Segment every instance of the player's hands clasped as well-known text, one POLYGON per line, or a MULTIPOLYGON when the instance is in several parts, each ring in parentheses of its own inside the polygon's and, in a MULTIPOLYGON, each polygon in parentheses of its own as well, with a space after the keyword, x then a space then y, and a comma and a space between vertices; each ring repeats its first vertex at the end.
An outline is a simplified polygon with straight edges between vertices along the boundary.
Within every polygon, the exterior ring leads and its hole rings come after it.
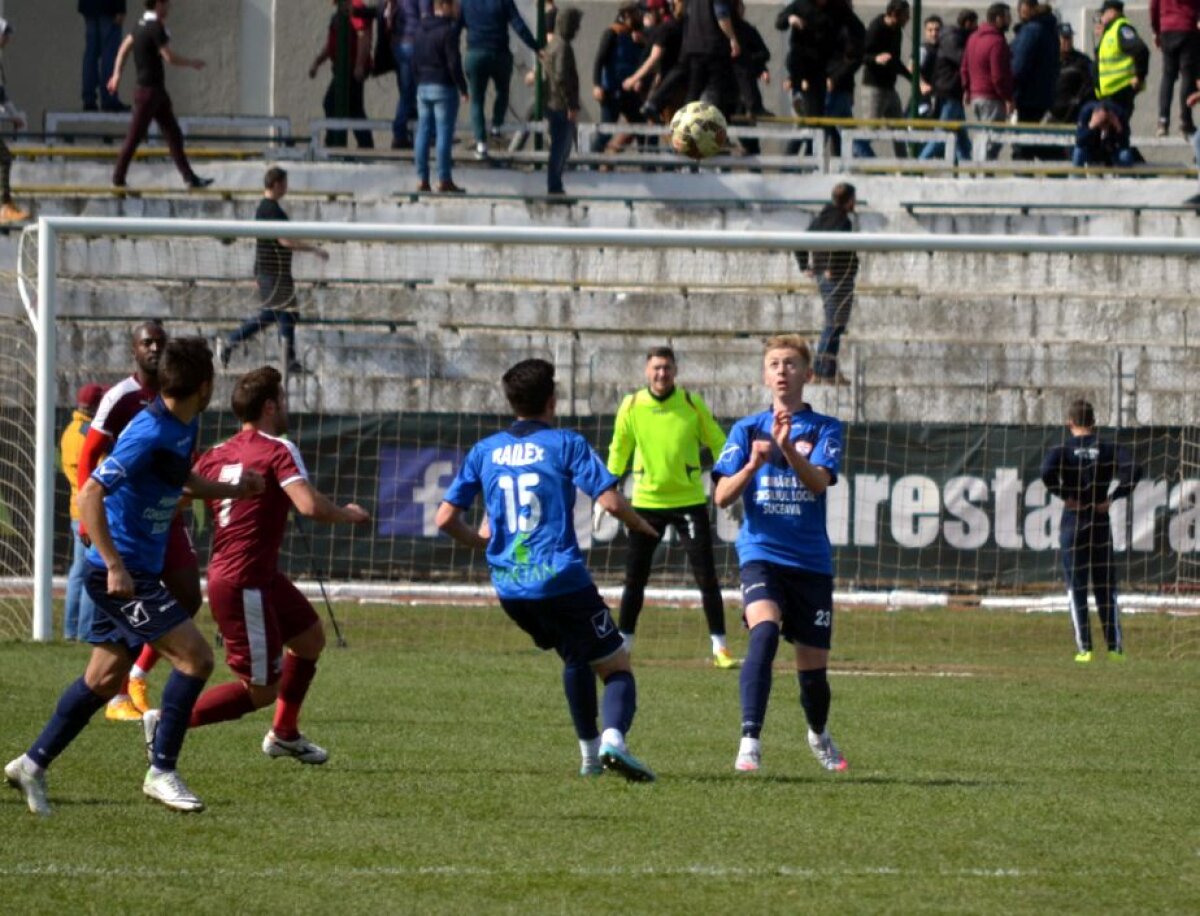
POLYGON ((792 417, 790 412, 786 410, 779 410, 773 416, 771 436, 775 444, 786 453, 794 447, 791 438, 792 417))

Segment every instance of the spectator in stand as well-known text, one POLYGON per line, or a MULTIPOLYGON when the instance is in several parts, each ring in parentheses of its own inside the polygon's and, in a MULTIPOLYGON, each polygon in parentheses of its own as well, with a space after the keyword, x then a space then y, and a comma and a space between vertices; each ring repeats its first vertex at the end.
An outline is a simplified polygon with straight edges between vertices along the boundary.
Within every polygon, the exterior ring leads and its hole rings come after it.
POLYGON ((1075 144, 1072 161, 1075 166, 1118 166, 1127 167, 1137 164, 1137 156, 1130 146, 1130 134, 1124 108, 1110 100, 1094 100, 1084 105, 1078 118, 1075 144))
MULTIPOLYGON (((1016 25, 1011 49, 1014 93, 1018 123, 1040 123, 1045 120, 1053 104, 1059 69, 1058 21, 1049 7, 1034 0, 1019 0, 1017 9, 1020 22, 1016 25)), ((1018 160, 1054 158, 1054 148, 1016 145, 1013 150, 1013 159, 1018 160)))
MULTIPOLYGON (((970 35, 965 47, 960 73, 963 85, 963 98, 971 119, 980 122, 1002 122, 1015 111, 1010 49, 1003 37, 1011 25, 1011 9, 1006 3, 994 3, 987 10, 985 23, 970 35)), ((986 153, 987 160, 995 160, 999 151, 999 144, 989 144, 986 153)))
POLYGON ((127 112, 131 107, 122 103, 118 96, 107 89, 107 78, 112 72, 118 50, 122 40, 123 24, 126 12, 126 0, 78 0, 78 12, 85 18, 85 46, 82 68, 82 98, 84 111, 127 112))
MULTIPOLYGON (((944 31, 939 41, 937 54, 934 61, 931 83, 933 92, 938 101, 938 121, 960 122, 965 120, 964 95, 962 76, 962 63, 967 40, 978 27, 978 16, 974 11, 964 9, 958 13, 955 27, 944 31)), ((965 161, 971 159, 971 144, 966 130, 959 130, 956 135, 956 160, 965 161)), ((930 142, 922 149, 919 158, 925 160, 942 158, 945 149, 943 144, 930 142)))
POLYGON ((387 0, 383 12, 383 20, 393 55, 398 92, 398 101, 393 123, 392 149, 407 149, 411 147, 410 123, 417 115, 416 88, 417 84, 413 64, 413 50, 418 28, 422 15, 418 0, 387 0))
MULTIPOLYGON (((1194 157, 1197 164, 1197 168, 1200 169, 1200 131, 1194 131, 1190 140, 1193 150, 1194 157)), ((1185 104, 1188 108, 1195 106, 1200 100, 1200 77, 1195 84, 1195 90, 1186 97, 1185 104)), ((1200 211, 1200 192, 1183 201, 1185 205, 1195 207, 1200 211)))
POLYGON ((92 420, 106 389, 95 383, 82 386, 78 391, 75 411, 60 440, 61 467, 70 489, 69 513, 73 547, 72 560, 68 575, 64 609, 63 636, 67 641, 85 640, 90 632, 94 613, 94 603, 84 587, 87 566, 85 558, 87 547, 79 533, 78 484, 77 478, 80 455, 92 420))
POLYGON ((579 29, 583 13, 577 8, 568 5, 557 18, 555 30, 548 38, 545 56, 544 72, 546 81, 546 113, 550 134, 550 146, 547 170, 547 190, 550 195, 564 194, 562 176, 574 141, 575 129, 580 108, 579 79, 572 42, 579 29))
POLYGON ((1082 106, 1094 98, 1095 75, 1092 60, 1073 47, 1073 27, 1068 23, 1062 23, 1059 27, 1059 75, 1056 86, 1054 103, 1051 108, 1051 117, 1054 122, 1076 124, 1082 106))
MULTIPOLYGON (((30 214, 16 205, 12 200, 10 175, 13 158, 10 149, 0 136, 0 225, 25 221, 30 218, 30 214)), ((19 129, 25 126, 24 117, 10 100, 7 93, 7 82, 1 56, 0 58, 0 120, 6 120, 19 129)), ((4 19, 0 18, 0 55, 7 46, 13 34, 13 27, 4 19)))
POLYGON ((1135 96, 1145 88, 1149 65, 1150 51, 1124 14, 1124 4, 1119 0, 1104 0, 1097 28, 1097 70, 1096 99, 1114 102, 1124 110, 1123 122, 1127 125, 1132 121, 1135 96))
MULTIPOLYGON (((226 341, 217 340, 216 352, 223 368, 227 368, 233 350, 271 324, 278 323, 279 334, 285 345, 285 364, 290 375, 307 371, 297 358, 295 346, 295 327, 298 321, 298 305, 292 269, 292 257, 295 252, 308 252, 327 262, 329 254, 317 245, 294 240, 261 238, 256 241, 256 249, 254 269, 260 304, 259 314, 245 321, 226 341)), ((255 215, 257 221, 288 221, 288 216, 280 204, 288 189, 287 171, 273 166, 264 175, 264 193, 255 215)))
MULTIPOLYGON (((863 82, 866 98, 867 117, 873 119, 900 119, 906 115, 896 88, 897 77, 911 78, 911 73, 901 59, 903 31, 910 18, 909 0, 889 0, 884 13, 876 17, 867 27, 864 48, 863 82)), ((892 144, 896 158, 907 157, 906 144, 897 141, 892 144)))
POLYGON ((936 64, 938 46, 944 25, 942 18, 936 15, 930 15, 923 22, 923 39, 920 49, 918 65, 920 96, 916 112, 917 118, 936 118, 939 101, 933 90, 933 71, 936 64))
MULTIPOLYGON (((335 11, 330 20, 325 44, 309 68, 309 78, 314 79, 323 63, 331 61, 332 77, 323 100, 323 110, 327 118, 367 119, 364 98, 365 82, 371 71, 371 51, 373 11, 365 6, 363 0, 332 0, 335 11)), ((346 130, 328 130, 326 134, 325 143, 327 147, 338 148, 347 146, 346 130)), ((353 131, 359 149, 371 149, 375 146, 370 130, 361 129, 353 131)))
POLYGON ((475 143, 475 157, 480 160, 487 159, 489 130, 484 108, 488 83, 492 82, 494 94, 490 135, 498 138, 508 109, 509 91, 513 68, 513 56, 509 46, 508 30, 510 26, 527 47, 536 53, 540 50, 538 42, 521 16, 512 0, 463 0, 459 19, 467 31, 467 48, 464 61, 466 78, 469 86, 470 114, 475 143))
POLYGON ((459 22, 455 16, 454 0, 435 0, 431 15, 419 23, 412 59, 417 84, 418 124, 415 148, 415 162, 419 180, 418 192, 430 192, 429 148, 436 132, 436 162, 438 174, 437 193, 461 193, 465 190, 452 181, 452 155, 453 137, 460 100, 465 103, 468 99, 468 88, 459 50, 461 33, 459 22))
MULTIPOLYGON (((848 0, 834 0, 834 4, 828 8, 836 26, 827 49, 828 56, 825 68, 825 87, 824 110, 827 117, 852 118, 855 87, 855 75, 863 63, 866 28, 862 21, 854 12, 848 0)), ((832 155, 841 156, 841 133, 830 127, 826 133, 832 155)), ((863 141, 855 141, 855 156, 871 156, 870 144, 863 141)))
MULTIPOLYGON (((734 62, 734 74, 738 92, 738 111, 753 123, 757 117, 771 114, 765 109, 758 83, 770 84, 768 65, 771 54, 760 32, 744 18, 744 0, 735 0, 734 11, 734 26, 741 52, 734 62)), ((740 144, 742 151, 749 155, 758 155, 760 151, 758 138, 744 138, 740 144)))
POLYGON ((1184 136, 1190 138, 1195 129, 1191 108, 1186 101, 1200 75, 1200 0, 1150 0, 1150 20, 1156 46, 1162 50, 1163 64, 1158 103, 1159 111, 1156 136, 1165 137, 1169 132, 1172 97, 1177 78, 1180 82, 1180 125, 1184 136))
POLYGON ((734 114, 730 106, 738 96, 732 63, 742 52, 733 25, 732 0, 694 0, 684 20, 682 51, 688 70, 688 84, 685 100, 689 102, 699 100, 707 95, 710 102, 719 107, 727 118, 734 114))
MULTIPOLYGON (((848 381, 838 369, 838 356, 841 338, 847 328, 853 305, 855 285, 859 262, 855 251, 810 252, 798 250, 795 254, 800 269, 816 279, 824 308, 824 327, 813 364, 814 384, 847 385, 848 381)), ((853 232, 852 215, 856 206, 856 188, 848 183, 840 183, 833 188, 830 204, 826 205, 809 226, 807 232, 853 232)))
POLYGON ((788 33, 788 50, 785 62, 788 77, 784 87, 790 90, 793 113, 799 117, 820 117, 825 115, 826 87, 826 71, 830 59, 832 38, 830 18, 827 13, 828 0, 792 0, 777 15, 775 25, 777 29, 788 33))
POLYGON ((174 114, 171 100, 166 91, 164 62, 173 66, 202 70, 206 64, 203 60, 186 58, 174 53, 169 44, 171 37, 165 24, 170 8, 170 0, 145 0, 145 12, 135 31, 124 39, 119 49, 107 89, 116 96, 124 63, 131 51, 134 57, 137 79, 132 116, 126 137, 113 172, 113 187, 124 188, 129 165, 152 120, 157 123, 175 164, 190 189, 201 189, 212 184, 212 178, 200 178, 192 170, 185 153, 182 133, 174 114))
MULTIPOLYGON (((615 19, 602 33, 593 65, 592 78, 593 83, 592 96, 600 104, 600 122, 615 123, 623 118, 628 123, 640 123, 643 119, 641 112, 643 100, 639 92, 625 88, 624 84, 638 69, 643 55, 641 25, 641 12, 635 0, 624 0, 619 7, 615 19)), ((633 139, 630 135, 619 136, 615 140, 608 134, 597 132, 593 139, 592 152, 618 152, 633 139)))
POLYGON ((643 33, 649 49, 638 70, 624 81, 623 86, 627 91, 641 92, 648 89, 641 113, 646 120, 658 120, 661 115, 676 110, 683 102, 688 79, 687 68, 681 64, 681 50, 683 30, 683 0, 675 0, 673 14, 667 15, 665 0, 643 0, 643 33))

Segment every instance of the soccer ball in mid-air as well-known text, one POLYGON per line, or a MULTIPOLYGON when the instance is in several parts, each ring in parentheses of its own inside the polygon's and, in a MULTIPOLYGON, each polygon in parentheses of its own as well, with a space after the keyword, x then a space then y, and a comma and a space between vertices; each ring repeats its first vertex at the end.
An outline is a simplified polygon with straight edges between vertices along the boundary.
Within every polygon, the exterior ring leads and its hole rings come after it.
POLYGON ((692 159, 703 159, 715 155, 723 149, 727 140, 727 125, 724 116, 716 106, 704 101, 695 101, 685 105, 676 112, 671 122, 671 139, 673 150, 692 159))

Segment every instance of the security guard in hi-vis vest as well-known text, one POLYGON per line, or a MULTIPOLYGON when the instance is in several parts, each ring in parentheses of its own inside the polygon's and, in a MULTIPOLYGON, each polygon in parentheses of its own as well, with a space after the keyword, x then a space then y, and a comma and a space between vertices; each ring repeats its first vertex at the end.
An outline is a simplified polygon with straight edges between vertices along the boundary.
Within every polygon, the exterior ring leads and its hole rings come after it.
POLYGON ((1124 3, 1120 0, 1104 0, 1096 27, 1097 48, 1096 55, 1096 97, 1100 100, 1109 100, 1119 105, 1125 110, 1128 122, 1132 120, 1135 95, 1145 87, 1149 65, 1150 51, 1124 14, 1124 3))

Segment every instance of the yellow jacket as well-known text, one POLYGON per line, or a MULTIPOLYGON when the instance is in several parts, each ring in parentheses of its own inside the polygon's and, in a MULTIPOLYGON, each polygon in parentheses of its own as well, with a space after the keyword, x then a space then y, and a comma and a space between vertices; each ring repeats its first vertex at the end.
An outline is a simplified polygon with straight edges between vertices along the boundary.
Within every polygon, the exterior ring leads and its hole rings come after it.
POLYGON ((60 441, 61 463, 62 470, 70 485, 70 517, 72 521, 79 521, 79 512, 77 504, 77 473, 81 453, 92 419, 90 415, 78 410, 74 410, 71 421, 62 434, 60 441))

